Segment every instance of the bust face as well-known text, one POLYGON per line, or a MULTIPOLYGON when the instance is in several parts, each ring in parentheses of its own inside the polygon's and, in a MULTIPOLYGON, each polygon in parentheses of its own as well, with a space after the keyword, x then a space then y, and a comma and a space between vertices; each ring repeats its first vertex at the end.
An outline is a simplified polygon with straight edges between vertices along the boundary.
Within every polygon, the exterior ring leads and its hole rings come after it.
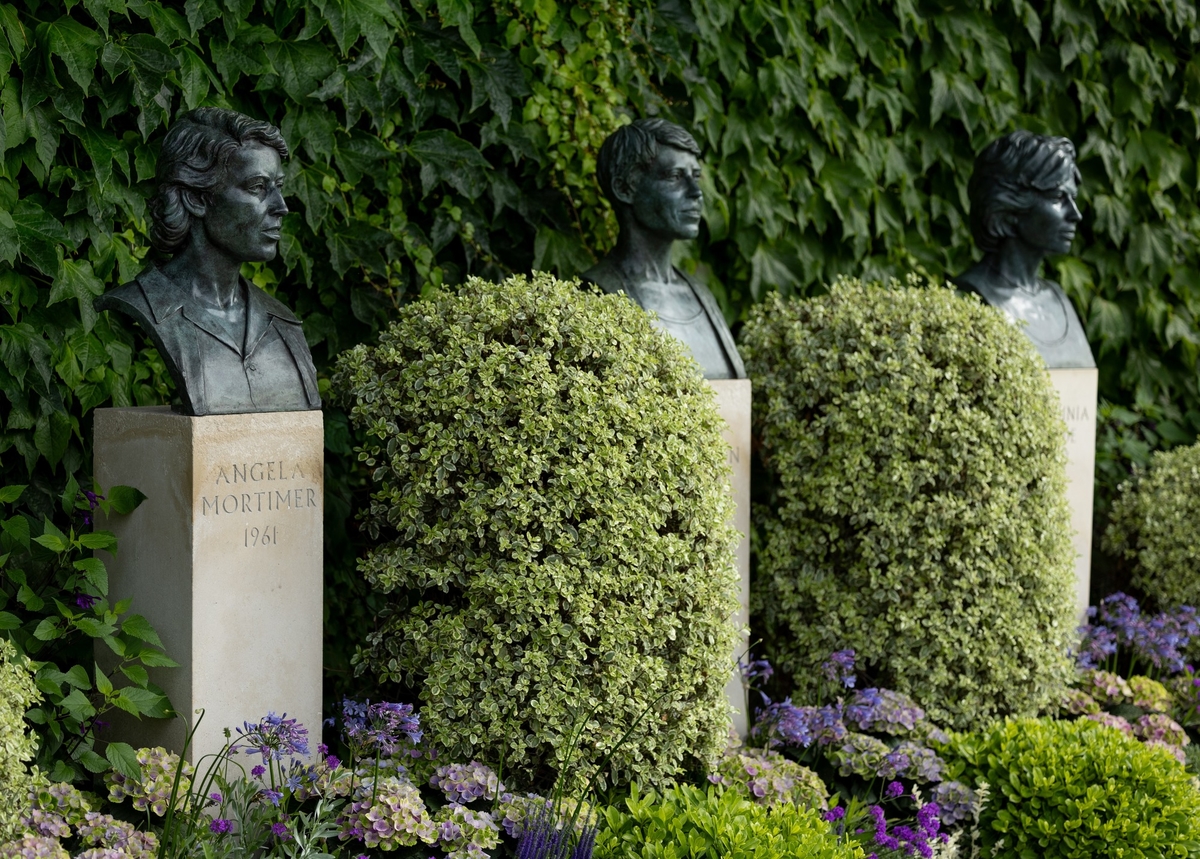
POLYGON ((267 261, 276 257, 282 219, 288 211, 281 192, 284 176, 281 159, 275 149, 255 143, 249 143, 242 146, 230 157, 223 182, 211 193, 203 219, 203 228, 210 243, 232 258, 242 262, 267 261))
POLYGON ((1035 191, 1036 199, 1033 205, 1016 217, 1017 236, 1030 246, 1051 254, 1064 254, 1069 252, 1081 215, 1076 203, 1078 188, 1074 177, 1069 177, 1055 188, 1045 191, 1035 191))
POLYGON ((700 166, 696 155, 664 144, 659 149, 655 162, 637 176, 632 195, 631 206, 635 222, 644 229, 670 239, 693 239, 698 235, 703 206, 703 194, 699 186, 700 166))

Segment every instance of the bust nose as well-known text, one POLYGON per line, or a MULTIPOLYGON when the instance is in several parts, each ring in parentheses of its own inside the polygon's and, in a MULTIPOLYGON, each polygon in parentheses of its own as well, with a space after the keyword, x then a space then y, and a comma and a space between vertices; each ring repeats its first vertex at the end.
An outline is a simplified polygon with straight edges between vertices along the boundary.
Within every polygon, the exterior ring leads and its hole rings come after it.
POLYGON ((277 187, 272 191, 268 201, 268 210, 270 214, 281 217, 288 214, 289 210, 283 197, 281 189, 277 187))

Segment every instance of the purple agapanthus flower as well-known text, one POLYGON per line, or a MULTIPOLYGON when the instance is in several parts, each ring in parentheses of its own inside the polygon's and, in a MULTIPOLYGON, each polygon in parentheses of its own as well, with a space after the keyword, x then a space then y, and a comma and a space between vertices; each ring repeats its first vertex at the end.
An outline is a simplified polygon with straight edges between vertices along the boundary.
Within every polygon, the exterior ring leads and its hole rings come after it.
POLYGON ((855 671, 856 654, 854 649, 844 649, 835 652, 830 655, 828 660, 821 665, 821 669, 826 679, 838 685, 847 688, 854 688, 856 682, 855 671))
POLYGON ((256 752, 261 755, 264 764, 272 759, 279 760, 291 756, 306 756, 309 752, 307 729, 295 719, 286 719, 286 712, 280 717, 271 712, 257 723, 245 722, 243 727, 236 730, 240 736, 237 741, 231 748, 232 752, 256 752))
POLYGON ((369 702, 361 703, 347 698, 343 700, 343 728, 345 739, 361 753, 377 751, 386 756, 392 756, 401 751, 416 753, 423 736, 418 715, 414 714, 412 705, 386 702, 373 704, 369 702))

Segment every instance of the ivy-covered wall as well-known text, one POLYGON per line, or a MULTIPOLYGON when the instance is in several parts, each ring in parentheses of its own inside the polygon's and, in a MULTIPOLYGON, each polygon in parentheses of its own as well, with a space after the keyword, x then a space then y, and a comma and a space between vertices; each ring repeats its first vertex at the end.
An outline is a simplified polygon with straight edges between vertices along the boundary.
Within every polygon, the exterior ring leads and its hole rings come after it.
MULTIPOLYGON (((1181 0, 975 0, 811 0, 185 0, 12 0, 0 4, 0 462, 5 482, 34 484, 24 496, 36 529, 69 474, 89 474, 90 411, 97 406, 166 402, 170 388, 161 362, 138 331, 92 312, 92 297, 136 274, 147 254, 144 196, 162 129, 178 111, 201 104, 224 104, 278 123, 296 152, 288 164, 289 207, 280 259, 251 270, 256 283, 279 292, 302 317, 318 363, 373 335, 397 307, 432 286, 541 268, 566 276, 582 270, 614 240, 614 225, 591 176, 599 143, 625 116, 658 112, 691 127, 706 150, 706 230, 689 252, 734 322, 769 289, 810 294, 839 273, 878 275, 921 267, 934 276, 957 272, 971 259, 964 190, 975 150, 1015 126, 1067 135, 1079 144, 1084 220, 1075 255, 1052 265, 1088 325, 1109 407, 1101 436, 1104 486, 1152 447, 1192 438, 1200 426, 1197 166, 1190 150, 1200 131, 1200 32, 1194 3, 1181 0)), ((344 416, 328 411, 331 638, 374 610, 352 576, 346 519, 357 484, 344 416)), ((348 663, 336 644, 329 657, 335 675, 348 663)))

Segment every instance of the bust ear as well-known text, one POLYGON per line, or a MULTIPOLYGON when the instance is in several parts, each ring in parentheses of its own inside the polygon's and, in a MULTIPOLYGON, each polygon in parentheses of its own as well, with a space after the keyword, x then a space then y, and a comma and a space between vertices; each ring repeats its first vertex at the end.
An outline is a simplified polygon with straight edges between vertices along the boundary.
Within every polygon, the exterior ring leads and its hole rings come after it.
POLYGON ((611 181, 611 189, 615 198, 623 204, 628 205, 632 204, 634 197, 634 188, 629 176, 614 176, 611 181))
POLYGON ((182 205, 189 215, 195 218, 204 218, 206 214, 206 202, 203 196, 189 189, 181 189, 180 200, 182 205))

